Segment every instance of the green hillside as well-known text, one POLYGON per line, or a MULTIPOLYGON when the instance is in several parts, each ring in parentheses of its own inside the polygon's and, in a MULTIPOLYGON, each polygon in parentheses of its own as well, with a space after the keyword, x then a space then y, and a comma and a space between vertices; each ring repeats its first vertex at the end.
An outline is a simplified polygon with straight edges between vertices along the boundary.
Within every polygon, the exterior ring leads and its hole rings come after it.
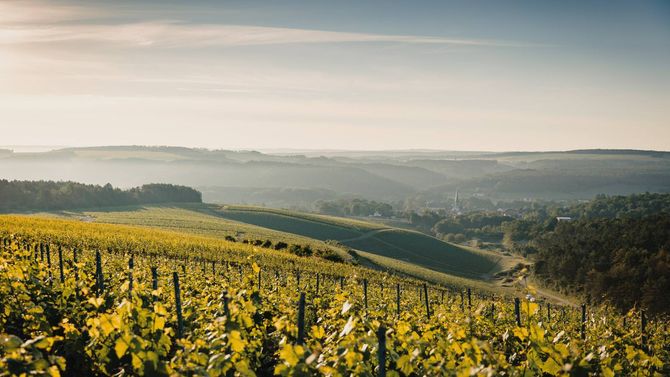
POLYGON ((215 212, 220 216, 228 219, 322 240, 336 240, 347 246, 377 255, 395 259, 452 275, 475 279, 484 279, 502 267, 502 256, 494 253, 467 248, 444 242, 433 237, 417 232, 388 227, 379 224, 328 216, 315 215, 295 212, 254 207, 232 206, 222 206, 215 212))
POLYGON ((383 225, 356 220, 324 215, 310 214, 284 210, 247 206, 227 206, 215 207, 216 214, 225 218, 281 231, 298 234, 322 240, 330 239, 335 240, 341 240, 358 237, 367 232, 384 228, 383 225))
POLYGON ((356 249, 363 250, 383 256, 415 264, 453 275, 462 276, 476 279, 480 279, 484 277, 497 267, 497 263, 502 258, 493 254, 484 253, 447 243, 418 232, 396 229, 377 233, 373 236, 358 240, 342 242, 346 245, 356 249))
POLYGON ((71 218, 77 218, 84 222, 94 222, 142 226, 169 230, 194 235, 220 238, 233 237, 239 241, 267 240, 292 244, 309 245, 314 249, 327 249, 336 253, 346 260, 352 260, 346 249, 323 242, 327 240, 336 240, 346 246, 357 250, 360 262, 371 268, 391 270, 441 284, 474 285, 496 289, 487 280, 492 273, 509 267, 510 262, 500 255, 446 243, 424 234, 390 227, 381 224, 351 219, 266 208, 241 206, 221 206, 209 204, 169 204, 167 205, 133 206, 77 211, 63 211, 49 214, 71 218))
POLYGON ((318 240, 295 234, 281 232, 269 229, 228 220, 208 214, 210 206, 203 204, 175 204, 173 205, 131 206, 89 210, 79 212, 75 211, 62 211, 55 214, 60 217, 77 218, 85 222, 95 222, 126 225, 136 225, 174 231, 187 234, 225 239, 229 236, 238 241, 270 240, 274 243, 283 242, 290 244, 308 245, 313 249, 329 249, 336 253, 345 260, 351 260, 351 256, 343 249, 330 245, 318 240))

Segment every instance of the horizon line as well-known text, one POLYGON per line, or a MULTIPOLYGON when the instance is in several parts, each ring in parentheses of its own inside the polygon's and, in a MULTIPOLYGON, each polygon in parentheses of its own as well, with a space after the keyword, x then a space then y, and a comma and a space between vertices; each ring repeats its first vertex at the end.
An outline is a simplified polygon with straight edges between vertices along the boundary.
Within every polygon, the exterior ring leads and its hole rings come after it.
POLYGON ((62 150, 75 149, 116 148, 127 148, 131 147, 142 148, 178 148, 198 150, 217 151, 248 152, 257 152, 269 154, 276 153, 322 152, 331 153, 396 153, 400 152, 431 153, 478 153, 495 154, 518 153, 544 153, 597 152, 647 152, 670 153, 670 150, 645 149, 633 148, 611 148, 601 147, 555 150, 503 150, 499 151, 487 150, 436 149, 432 148, 372 149, 323 148, 267 148, 263 147, 259 148, 253 148, 244 147, 240 148, 224 147, 203 147, 179 145, 137 144, 103 145, 82 145, 78 146, 66 145, 42 145, 38 144, 32 145, 13 144, 11 145, 0 145, 0 149, 10 150, 14 153, 30 153, 32 152, 22 152, 16 151, 10 148, 39 148, 45 150, 33 153, 45 153, 62 150))

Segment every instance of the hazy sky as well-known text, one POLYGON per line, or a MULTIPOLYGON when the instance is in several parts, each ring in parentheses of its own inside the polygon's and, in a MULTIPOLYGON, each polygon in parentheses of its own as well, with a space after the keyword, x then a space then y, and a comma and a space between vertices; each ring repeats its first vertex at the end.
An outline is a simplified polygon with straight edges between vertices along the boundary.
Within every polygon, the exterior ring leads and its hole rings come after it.
POLYGON ((267 1, 29 1, 0 0, 0 145, 177 145, 222 148, 446 149, 451 150, 550 150, 598 147, 670 150, 670 2, 666 1, 514 1, 267 1))

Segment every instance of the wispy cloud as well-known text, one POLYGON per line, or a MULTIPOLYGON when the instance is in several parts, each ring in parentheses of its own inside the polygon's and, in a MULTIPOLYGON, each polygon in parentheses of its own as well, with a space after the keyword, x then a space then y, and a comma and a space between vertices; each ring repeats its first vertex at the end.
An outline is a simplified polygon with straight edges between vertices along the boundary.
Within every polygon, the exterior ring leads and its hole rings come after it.
POLYGON ((308 29, 250 25, 190 23, 177 20, 147 19, 137 22, 119 19, 115 13, 92 7, 24 1, 0 1, 0 44, 8 45, 81 41, 104 43, 114 43, 135 46, 176 47, 235 46, 330 43, 391 43, 481 46, 520 46, 525 44, 512 42, 413 35, 393 35, 308 29))
POLYGON ((483 46, 519 46, 523 44, 516 43, 471 39, 458 39, 426 36, 394 35, 329 31, 293 28, 240 25, 202 24, 192 24, 173 21, 151 21, 147 22, 116 24, 60 24, 47 26, 35 25, 14 25, 0 29, 0 43, 5 44, 46 43, 73 41, 86 41, 120 43, 138 46, 172 47, 195 46, 239 46, 285 44, 328 43, 352 43, 373 42, 483 46))
POLYGON ((231 23, 193 23, 161 18, 151 18, 146 13, 141 21, 129 21, 137 15, 99 4, 76 5, 63 2, 46 2, 38 0, 0 0, 0 45, 49 44, 64 42, 89 42, 115 44, 132 47, 176 48, 181 47, 238 46, 333 43, 371 43, 426 44, 448 46, 492 46, 509 47, 530 46, 528 44, 511 41, 504 41, 419 35, 397 35, 265 26, 257 25, 242 25, 231 23))

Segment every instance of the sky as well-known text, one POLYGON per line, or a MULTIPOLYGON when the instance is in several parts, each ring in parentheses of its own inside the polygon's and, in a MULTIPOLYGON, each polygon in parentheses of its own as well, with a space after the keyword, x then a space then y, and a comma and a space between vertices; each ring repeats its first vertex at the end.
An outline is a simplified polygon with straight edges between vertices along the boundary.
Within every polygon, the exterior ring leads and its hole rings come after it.
POLYGON ((510 151, 561 150, 588 148, 624 148, 670 150, 670 1, 266 1, 62 1, 0 0, 0 145, 46 145, 79 146, 106 145, 168 145, 232 149, 347 149, 358 150, 417 149, 510 151))

